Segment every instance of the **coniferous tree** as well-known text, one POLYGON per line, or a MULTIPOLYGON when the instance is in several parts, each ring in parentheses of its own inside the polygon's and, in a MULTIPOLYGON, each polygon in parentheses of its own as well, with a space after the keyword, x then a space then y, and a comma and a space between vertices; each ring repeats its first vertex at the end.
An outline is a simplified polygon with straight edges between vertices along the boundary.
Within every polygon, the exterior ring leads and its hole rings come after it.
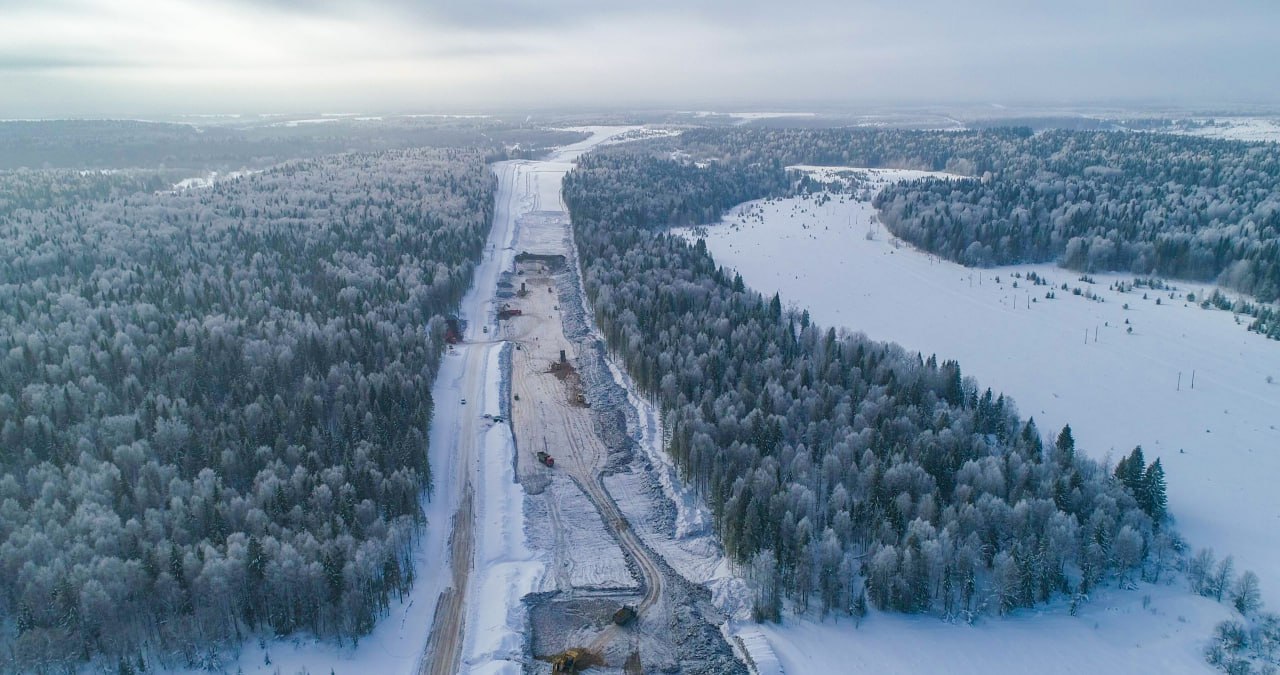
POLYGON ((1065 465, 1070 465, 1074 459, 1075 441, 1071 431, 1070 424, 1063 427, 1056 440, 1055 446, 1059 454, 1059 461, 1065 465))
POLYGON ((1157 522, 1163 520, 1167 512, 1167 489, 1164 471, 1161 464, 1161 460, 1158 458, 1148 466, 1143 478, 1142 497, 1139 501, 1140 505, 1144 505, 1147 512, 1157 522))

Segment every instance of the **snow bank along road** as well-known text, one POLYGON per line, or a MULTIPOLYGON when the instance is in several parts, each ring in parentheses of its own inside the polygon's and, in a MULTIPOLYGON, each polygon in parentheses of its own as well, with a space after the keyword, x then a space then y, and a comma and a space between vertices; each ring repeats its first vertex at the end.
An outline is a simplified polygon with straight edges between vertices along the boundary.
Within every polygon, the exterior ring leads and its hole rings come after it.
MULTIPOLYGON (((447 417, 437 415, 432 423, 448 425, 432 436, 431 463, 435 482, 432 500, 439 509, 454 504, 448 546, 433 549, 449 551, 448 586, 440 594, 418 671, 435 675, 451 675, 460 671, 470 575, 474 559, 475 489, 474 480, 482 465, 482 453, 479 447, 481 426, 490 426, 480 412, 468 413, 465 402, 469 400, 476 409, 483 408, 496 378, 490 370, 491 352, 498 347, 487 340, 486 328, 492 324, 493 297, 513 232, 509 204, 502 196, 511 194, 512 174, 499 168, 498 177, 500 182, 493 224, 483 256, 476 270, 473 286, 463 300, 459 316, 466 324, 465 341, 446 356, 446 361, 462 360, 462 369, 449 386, 435 392, 437 409, 458 406, 459 414, 447 417)), ((428 522, 438 540, 443 521, 428 522)), ((441 568, 436 576, 445 576, 441 568)))

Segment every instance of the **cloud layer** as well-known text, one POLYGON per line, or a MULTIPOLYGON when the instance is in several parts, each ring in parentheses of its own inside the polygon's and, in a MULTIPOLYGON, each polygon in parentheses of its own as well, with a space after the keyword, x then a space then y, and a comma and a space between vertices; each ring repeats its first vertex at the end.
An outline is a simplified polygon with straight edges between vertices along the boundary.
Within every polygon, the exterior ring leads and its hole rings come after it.
POLYGON ((1280 3, 1111 0, 1035 3, 1000 0, 875 2, 815 0, 806 3, 714 0, 703 1, 522 0, 374 0, 360 3, 315 0, 0 0, 0 116, 319 110, 425 110, 575 106, 591 107, 974 102, 985 101, 1059 103, 1116 99, 1209 105, 1280 100, 1280 44, 1271 33, 1280 23, 1280 3))

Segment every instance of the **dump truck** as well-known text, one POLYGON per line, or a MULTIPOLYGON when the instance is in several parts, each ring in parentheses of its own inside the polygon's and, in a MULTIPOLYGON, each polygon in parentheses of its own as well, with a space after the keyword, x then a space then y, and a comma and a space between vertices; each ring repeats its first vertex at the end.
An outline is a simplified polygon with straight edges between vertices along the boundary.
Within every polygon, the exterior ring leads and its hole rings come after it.
POLYGON ((635 609, 629 605, 622 605, 613 615, 612 619, 614 624, 620 626, 624 626, 634 621, 637 615, 635 609))
POLYGON ((554 466, 554 458, 545 451, 538 451, 536 454, 538 461, 549 468, 554 466))

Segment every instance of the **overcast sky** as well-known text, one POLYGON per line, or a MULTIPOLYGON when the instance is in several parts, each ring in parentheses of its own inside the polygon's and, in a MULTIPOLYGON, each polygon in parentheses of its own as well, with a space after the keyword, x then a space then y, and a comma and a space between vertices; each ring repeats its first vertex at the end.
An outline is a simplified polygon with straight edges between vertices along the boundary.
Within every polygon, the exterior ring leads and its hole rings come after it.
POLYGON ((1053 103, 1150 100, 1198 105, 1280 102, 1280 0, 875 0, 626 0, 363 0, 0 0, 0 117, 104 114, 341 111, 457 111, 502 108, 573 106, 720 107, 952 102, 1053 103))

